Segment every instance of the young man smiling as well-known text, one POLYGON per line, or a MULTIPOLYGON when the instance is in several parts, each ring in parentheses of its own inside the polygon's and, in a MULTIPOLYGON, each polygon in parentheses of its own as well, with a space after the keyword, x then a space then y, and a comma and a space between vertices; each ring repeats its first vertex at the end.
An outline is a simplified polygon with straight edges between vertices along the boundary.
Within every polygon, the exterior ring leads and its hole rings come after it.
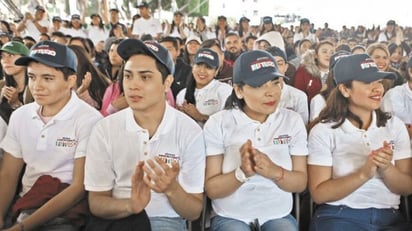
MULTIPOLYGON (((74 220, 70 219, 68 214, 73 215, 71 208, 85 204, 79 203, 85 196, 83 181, 85 156, 88 139, 92 127, 101 117, 100 113, 76 96, 76 94, 72 89, 76 83, 77 57, 70 48, 51 41, 45 41, 37 44, 32 48, 29 55, 16 60, 16 65, 26 66, 29 78, 29 87, 35 102, 22 106, 12 113, 7 133, 0 146, 5 151, 0 168, 0 228, 7 228, 4 221, 20 180, 19 176, 25 166, 20 197, 13 206, 13 215, 18 215, 16 224, 6 230, 30 230, 34 229, 45 230, 61 230, 68 231, 78 230, 78 223, 74 224, 74 220)), ((83 207, 81 211, 87 213, 87 207, 83 207)))

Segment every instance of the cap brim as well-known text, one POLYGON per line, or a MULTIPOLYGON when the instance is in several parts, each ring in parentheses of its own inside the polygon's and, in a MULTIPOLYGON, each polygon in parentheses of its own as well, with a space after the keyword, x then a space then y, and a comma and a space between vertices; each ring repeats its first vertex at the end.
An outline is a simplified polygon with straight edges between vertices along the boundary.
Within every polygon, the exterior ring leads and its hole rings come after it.
POLYGON ((397 78, 396 74, 392 72, 388 72, 378 71, 379 72, 372 73, 365 75, 361 76, 361 80, 359 80, 366 83, 370 83, 378 80, 385 79, 395 80, 397 78))
POLYGON ((287 79, 289 78, 285 76, 278 72, 272 72, 270 73, 262 74, 262 76, 258 78, 253 78, 247 79, 244 83, 252 87, 256 88, 261 86, 267 82, 270 81, 277 79, 280 77, 282 77, 287 79))
MULTIPOLYGON (((161 58, 154 52, 149 48, 141 40, 133 39, 128 39, 121 41, 118 46, 117 51, 120 57, 125 61, 127 61, 130 57, 139 53, 146 54, 153 57, 154 58, 167 67, 168 67, 168 64, 163 62, 161 58)), ((172 75, 174 72, 174 70, 169 70, 171 69, 167 68, 172 75)))
MULTIPOLYGON (((33 61, 41 63, 45 65, 57 68, 61 68, 65 66, 64 65, 60 65, 55 63, 52 63, 48 61, 46 61, 38 57, 32 57, 24 56, 26 57, 22 57, 18 58, 15 62, 15 65, 24 66, 28 66, 29 63, 33 61)), ((76 71, 75 69, 74 71, 76 71)))
POLYGON ((212 65, 209 59, 205 58, 204 58, 200 57, 202 58, 197 58, 195 62, 195 64, 198 64, 203 63, 210 67, 214 69, 218 69, 217 68, 219 64, 215 65, 212 65))
POLYGON ((14 50, 11 50, 6 48, 2 48, 1 47, 0 52, 6 52, 10 54, 20 54, 20 53, 14 50))

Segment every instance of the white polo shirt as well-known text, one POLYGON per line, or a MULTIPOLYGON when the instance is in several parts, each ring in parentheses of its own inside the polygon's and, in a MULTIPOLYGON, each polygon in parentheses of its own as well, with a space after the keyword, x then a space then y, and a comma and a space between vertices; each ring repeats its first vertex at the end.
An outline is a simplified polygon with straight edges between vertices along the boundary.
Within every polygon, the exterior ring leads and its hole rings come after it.
MULTIPOLYGON (((221 82, 217 80, 213 79, 211 82, 204 87, 200 89, 196 88, 194 94, 196 102, 196 107, 201 114, 209 116, 223 109, 225 105, 227 98, 231 95, 233 88, 229 84, 221 82)), ((181 90, 178 94, 176 98, 176 104, 181 106, 185 100, 186 88, 181 90)))
MULTIPOLYGON (((41 33, 37 28, 35 24, 32 20, 27 20, 25 23, 25 34, 23 35, 30 36, 36 40, 38 43, 41 33)), ((50 23, 47 19, 43 19, 37 22, 43 27, 46 27, 47 29, 50 27, 50 23)))
MULTIPOLYGON (((276 164, 281 166, 285 169, 292 170, 292 155, 301 156, 306 156, 308 152, 307 147, 307 134, 305 126, 299 114, 293 111, 282 108, 278 108, 275 112, 270 115, 264 123, 250 119, 245 113, 238 109, 226 110, 221 111, 211 116, 204 126, 204 131, 207 156, 224 155, 222 170, 223 174, 230 172, 237 168, 241 163, 239 149, 249 138, 252 142, 253 147, 268 155, 271 160, 276 164)), ((254 175, 248 181, 243 184, 233 193, 223 198, 212 200, 213 210, 219 215, 243 221, 248 223, 258 218, 260 223, 262 224, 269 220, 283 217, 287 215, 291 212, 293 202, 291 193, 283 191, 271 180, 258 175, 254 175)))
POLYGON ((308 122, 309 112, 307 100, 307 95, 302 91, 294 87, 290 86, 286 84, 283 84, 283 87, 281 93, 281 97, 279 106, 283 108, 289 109, 296 112, 300 114, 305 124, 309 123, 308 122))
POLYGON ((401 119, 405 124, 412 124, 412 91, 409 87, 409 83, 406 83, 400 86, 397 86, 387 91, 383 99, 382 106, 382 110, 387 111, 385 112, 390 112, 401 119))
MULTIPOLYGON (((328 166, 332 167, 332 174, 334 179, 348 175, 363 166, 370 152, 383 146, 383 142, 386 141, 392 145, 393 153, 393 161, 407 158, 411 158, 410 143, 407 131, 402 121, 396 117, 389 119, 385 127, 376 127, 376 114, 373 112, 373 118, 370 127, 366 130, 356 128, 348 119, 339 127, 335 129, 330 128, 336 123, 319 123, 310 131, 308 142, 309 152, 308 165, 328 166)), ((374 208, 398 208, 400 201, 400 196, 391 192, 385 185, 379 173, 376 173, 374 177, 369 180, 349 195, 340 200, 328 203, 334 205, 345 205, 355 209, 374 208)))
POLYGON ((74 161, 78 158, 85 157, 88 139, 93 126, 96 122, 102 118, 101 114, 89 105, 77 97, 76 93, 73 91, 70 99, 58 114, 56 114, 46 125, 41 119, 39 115, 40 106, 35 102, 24 105, 12 113, 6 135, 0 144, 1 148, 16 158, 22 158, 27 165, 22 181, 23 187, 21 195, 24 195, 32 186, 38 178, 43 175, 50 175, 58 178, 64 183, 72 183, 74 161))
POLYGON ((157 19, 152 17, 152 16, 148 19, 144 19, 143 17, 138 19, 134 22, 133 27, 132 34, 134 35, 138 35, 140 39, 143 34, 151 34, 155 39, 158 33, 162 34, 162 29, 160 21, 157 19))
POLYGON ((317 94, 311 99, 310 104, 310 113, 309 120, 312 121, 319 116, 320 112, 323 110, 326 105, 326 101, 324 97, 320 94, 317 94))
MULTIPOLYGON (((113 198, 131 198, 131 178, 136 166, 139 161, 151 159, 159 155, 169 161, 179 161, 180 171, 177 180, 187 193, 202 193, 204 184, 205 162, 205 150, 203 134, 201 129, 190 117, 166 104, 165 114, 155 134, 150 139, 148 130, 141 127, 135 122, 132 109, 127 108, 109 116, 98 122, 92 132, 89 143, 85 169, 85 186, 86 190, 95 192, 112 190, 113 198)), ((164 194, 152 191, 150 201, 145 209, 150 217, 179 217, 164 194)))

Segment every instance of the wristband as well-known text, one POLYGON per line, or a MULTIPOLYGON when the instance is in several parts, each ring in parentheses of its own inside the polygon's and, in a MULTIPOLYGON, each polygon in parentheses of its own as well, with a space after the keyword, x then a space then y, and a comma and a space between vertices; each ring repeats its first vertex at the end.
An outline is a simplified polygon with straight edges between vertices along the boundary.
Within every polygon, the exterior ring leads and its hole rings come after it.
POLYGON ((235 176, 236 180, 237 180, 242 183, 244 183, 248 181, 249 179, 240 167, 239 167, 237 168, 236 168, 235 172, 235 176))

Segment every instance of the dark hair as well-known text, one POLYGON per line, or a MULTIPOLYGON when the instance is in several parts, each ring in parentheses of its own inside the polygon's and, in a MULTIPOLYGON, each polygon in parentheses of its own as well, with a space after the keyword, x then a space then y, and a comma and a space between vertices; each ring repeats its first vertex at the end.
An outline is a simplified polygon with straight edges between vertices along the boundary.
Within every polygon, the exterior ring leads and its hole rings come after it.
POLYGON ((3 20, 0 20, 0 23, 4 25, 6 27, 7 31, 2 31, 5 32, 11 35, 12 33, 13 35, 13 31, 11 29, 10 25, 7 21, 3 20))
POLYGON ((102 74, 93 63, 92 61, 88 56, 84 48, 76 45, 68 45, 68 47, 72 49, 76 54, 78 62, 77 71, 77 82, 76 80, 77 87, 80 87, 86 73, 90 72, 92 79, 88 91, 92 99, 97 102, 99 111, 101 109, 103 97, 106 89, 109 85, 109 80, 108 82, 107 77, 102 74))
POLYGON ((251 39, 257 40, 257 37, 253 35, 250 35, 246 37, 245 40, 246 43, 251 39))
MULTIPOLYGON (((235 89, 233 89, 231 95, 227 98, 224 109, 228 110, 236 108, 241 109, 239 110, 244 111, 244 108, 246 104, 245 100, 243 98, 241 99, 238 98, 235 92, 235 89)), ((241 89, 243 89, 243 86, 246 85, 242 82, 243 83, 237 83, 236 85, 241 89)))
POLYGON ((176 37, 167 36, 162 38, 161 39, 159 42, 159 43, 166 42, 171 42, 173 46, 176 50, 179 50, 178 42, 176 38, 176 37))
POLYGON ((93 53, 94 51, 94 46, 92 41, 89 42, 88 39, 81 37, 77 37, 77 36, 75 37, 71 37, 68 44, 70 44, 74 41, 80 41, 83 46, 83 47, 85 50, 90 56, 90 57, 94 57, 95 54, 93 53))
MULTIPOLYGON (((332 129, 336 129, 342 125, 346 119, 350 119, 355 121, 359 124, 359 128, 363 128, 363 121, 356 115, 352 113, 349 109, 349 100, 342 95, 338 88, 339 84, 331 91, 329 97, 327 98, 326 105, 320 113, 318 117, 309 124, 309 130, 319 123, 325 123, 332 122, 336 123, 332 127, 332 129)), ((383 111, 379 108, 375 110, 377 117, 377 127, 381 127, 386 125, 387 120, 391 118, 390 114, 383 111)), ((342 84, 348 88, 352 88, 352 80, 342 84)))
POLYGON ((76 72, 70 68, 68 67, 63 67, 59 68, 54 68, 57 70, 62 72, 63 74, 64 80, 67 81, 69 77, 69 76, 74 75, 76 75, 76 72))
POLYGON ((210 48, 214 46, 216 46, 222 51, 221 45, 219 40, 215 39, 208 39, 204 41, 201 44, 200 48, 210 48))
POLYGON ((46 36, 48 41, 49 39, 50 41, 50 36, 46 33, 41 33, 40 36, 46 36))
MULTIPOLYGON (((104 29, 104 25, 102 17, 98 14, 95 14, 91 16, 91 18, 94 17, 98 17, 100 20, 99 25, 97 25, 100 29, 104 29)), ((96 26, 92 24, 92 20, 90 23, 90 25, 94 26, 96 26)))

